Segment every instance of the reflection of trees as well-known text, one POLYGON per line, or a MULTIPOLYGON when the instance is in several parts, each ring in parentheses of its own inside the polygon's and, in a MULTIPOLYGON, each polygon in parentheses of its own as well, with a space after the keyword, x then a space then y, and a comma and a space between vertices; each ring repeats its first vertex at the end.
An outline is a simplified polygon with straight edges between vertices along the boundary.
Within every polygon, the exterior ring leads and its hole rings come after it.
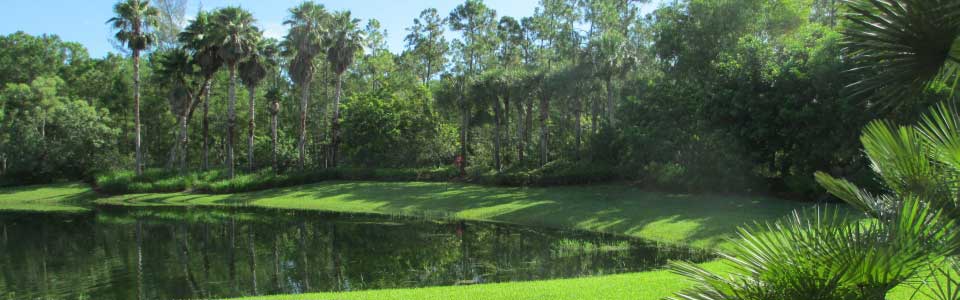
POLYGON ((17 298, 51 296, 55 298, 76 299, 81 293, 92 299, 160 299, 215 298, 263 294, 412 287, 552 278, 624 272, 661 266, 669 259, 706 259, 685 249, 658 248, 616 237, 470 222, 448 222, 266 210, 166 209, 140 209, 133 211, 107 209, 95 215, 80 216, 67 222, 62 219, 37 217, 11 219, 0 213, 0 229, 5 230, 0 249, 0 300, 7 291, 16 291, 17 298))

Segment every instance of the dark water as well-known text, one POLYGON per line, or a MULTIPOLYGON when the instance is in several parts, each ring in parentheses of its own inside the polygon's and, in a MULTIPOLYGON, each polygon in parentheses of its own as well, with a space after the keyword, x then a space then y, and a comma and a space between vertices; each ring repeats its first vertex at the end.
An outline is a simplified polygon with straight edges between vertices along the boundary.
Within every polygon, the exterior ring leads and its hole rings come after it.
POLYGON ((92 213, 76 215, 0 213, 0 299, 187 299, 312 292, 435 286, 577 277, 639 271, 662 267, 669 260, 679 259, 701 261, 709 259, 710 254, 680 248, 659 246, 621 237, 580 232, 482 223, 254 209, 195 209, 175 208, 153 209, 101 208, 92 213))

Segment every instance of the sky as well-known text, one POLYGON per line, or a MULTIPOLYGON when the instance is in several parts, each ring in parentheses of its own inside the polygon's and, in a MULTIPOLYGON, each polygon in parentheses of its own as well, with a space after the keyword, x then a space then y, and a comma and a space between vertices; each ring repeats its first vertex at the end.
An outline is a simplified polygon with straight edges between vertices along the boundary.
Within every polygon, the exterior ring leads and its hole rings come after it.
MULTIPOLYGON (((112 17, 112 8, 117 0, 5 0, 4 9, 0 10, 0 34, 5 35, 19 31, 34 35, 49 34, 58 35, 62 40, 81 43, 86 47, 92 57, 103 57, 109 52, 118 52, 110 41, 113 35, 106 21, 112 17)), ((381 26, 388 31, 388 45, 391 51, 398 53, 404 49, 405 29, 412 25, 414 20, 423 9, 434 7, 444 16, 463 1, 443 0, 316 0, 331 10, 350 10, 354 16, 362 19, 365 25, 367 19, 376 18, 381 22, 381 26)), ((279 38, 285 35, 287 29, 282 24, 288 13, 288 9, 302 2, 301 0, 189 0, 187 17, 195 15, 201 4, 204 10, 229 6, 240 6, 252 12, 266 36, 279 38)), ((497 10, 498 16, 507 15, 517 17, 529 16, 533 14, 539 0, 485 0, 487 5, 497 10)))

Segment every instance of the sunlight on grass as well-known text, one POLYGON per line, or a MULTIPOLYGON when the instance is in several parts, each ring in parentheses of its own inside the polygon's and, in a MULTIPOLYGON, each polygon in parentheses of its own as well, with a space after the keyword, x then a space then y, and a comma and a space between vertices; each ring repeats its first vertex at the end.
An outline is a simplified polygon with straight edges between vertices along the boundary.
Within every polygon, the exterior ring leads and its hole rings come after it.
POLYGON ((93 199, 95 195, 86 185, 80 184, 57 184, 52 185, 26 186, 0 189, 0 211, 23 211, 46 212, 81 212, 89 210, 81 205, 93 199))

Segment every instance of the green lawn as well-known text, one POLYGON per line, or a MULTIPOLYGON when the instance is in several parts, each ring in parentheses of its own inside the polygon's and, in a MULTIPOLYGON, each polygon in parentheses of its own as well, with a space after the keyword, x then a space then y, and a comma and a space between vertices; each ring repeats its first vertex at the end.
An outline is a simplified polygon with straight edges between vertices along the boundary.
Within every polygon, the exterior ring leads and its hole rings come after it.
MULTIPOLYGON (((328 182, 319 184, 232 195, 158 194, 128 195, 97 199, 95 203, 112 205, 145 206, 245 205, 264 207, 436 217, 446 217, 591 230, 622 234, 656 241, 708 248, 722 248, 737 226, 750 222, 776 219, 808 204, 769 198, 670 194, 646 192, 626 185, 609 185, 539 188, 502 188, 453 183, 328 182)), ((690 285, 688 281, 667 271, 654 271, 639 273, 572 279, 412 289, 378 290, 343 293, 328 293, 258 297, 242 299, 276 300, 293 299, 301 300, 402 299, 479 299, 483 300, 544 299, 602 299, 645 300, 661 299, 690 285)), ((17 206, 23 209, 52 210, 70 206, 65 204, 89 197, 89 190, 80 185, 58 185, 54 186, 0 189, 0 209, 17 206)), ((890 299, 910 299, 910 289, 895 290, 890 299)), ((709 269, 722 270, 726 267, 718 261, 704 264, 709 269)))
POLYGON ((82 205, 94 199, 96 195, 85 185, 80 184, 73 183, 69 184, 42 185, 6 188, 0 189, 0 211, 23 211, 56 212, 81 212, 89 210, 82 205))
POLYGON ((806 205, 795 202, 761 197, 705 196, 653 193, 623 185, 612 185, 534 188, 505 188, 451 183, 344 182, 325 183, 242 194, 221 195, 171 194, 147 194, 119 196, 97 200, 101 204, 148 206, 181 205, 247 205, 276 208, 284 208, 456 218, 582 229, 629 235, 654 241, 708 248, 713 248, 723 243, 738 226, 748 222, 776 219, 806 205))

